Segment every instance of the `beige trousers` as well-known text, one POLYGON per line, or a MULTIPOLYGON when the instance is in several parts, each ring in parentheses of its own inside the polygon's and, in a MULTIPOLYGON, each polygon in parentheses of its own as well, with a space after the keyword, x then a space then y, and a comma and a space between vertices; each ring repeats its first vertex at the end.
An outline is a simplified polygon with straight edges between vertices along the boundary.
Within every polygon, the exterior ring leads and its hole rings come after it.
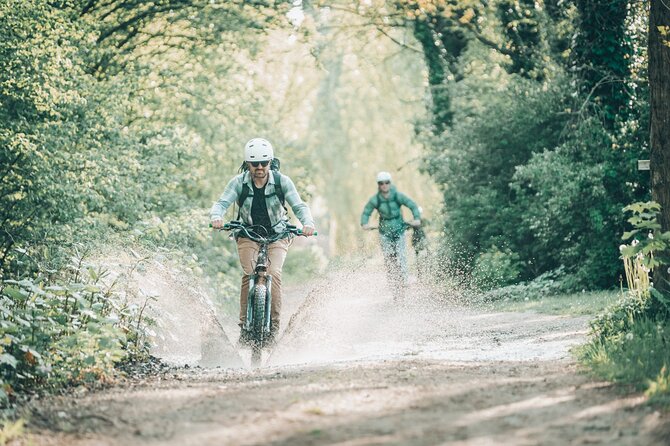
MULTIPOLYGON (((280 320, 281 302, 281 281, 282 269, 291 241, 290 239, 284 239, 271 243, 268 247, 268 271, 272 278, 271 294, 272 296, 271 319, 274 329, 278 329, 280 320)), ((257 256, 261 245, 249 239, 241 237, 237 239, 237 248, 241 266, 244 273, 241 284, 240 301, 240 324, 244 324, 246 320, 247 305, 249 288, 249 275, 253 273, 256 265, 257 256)))

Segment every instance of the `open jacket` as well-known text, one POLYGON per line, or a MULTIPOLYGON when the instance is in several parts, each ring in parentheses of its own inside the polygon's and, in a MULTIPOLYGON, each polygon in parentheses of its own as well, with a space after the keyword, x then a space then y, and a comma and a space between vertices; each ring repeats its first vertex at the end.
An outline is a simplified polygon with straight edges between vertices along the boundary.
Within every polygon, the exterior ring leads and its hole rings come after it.
POLYGON ((380 234, 390 236, 402 234, 405 229, 401 208, 403 205, 410 209, 415 220, 421 218, 420 211, 416 203, 406 195, 398 191, 395 186, 391 186, 388 198, 384 198, 379 192, 371 197, 365 206, 361 218, 361 225, 367 224, 374 209, 379 212, 379 228, 380 234))
MULTIPOLYGON (((225 188, 221 196, 213 205, 210 212, 210 220, 222 219, 225 212, 231 205, 236 203, 242 192, 243 184, 246 184, 253 192, 253 182, 250 172, 246 171, 232 178, 225 188)), ((269 172, 268 181, 265 188, 265 197, 268 213, 273 230, 277 233, 283 232, 289 219, 286 211, 275 192, 275 179, 273 174, 269 172)), ((315 226, 309 207, 301 199, 292 180, 288 176, 281 174, 281 186, 283 190, 286 203, 290 206, 296 216, 303 226, 315 226)), ((254 223, 251 217, 251 211, 254 193, 250 193, 240 207, 240 221, 250 225, 254 223)))

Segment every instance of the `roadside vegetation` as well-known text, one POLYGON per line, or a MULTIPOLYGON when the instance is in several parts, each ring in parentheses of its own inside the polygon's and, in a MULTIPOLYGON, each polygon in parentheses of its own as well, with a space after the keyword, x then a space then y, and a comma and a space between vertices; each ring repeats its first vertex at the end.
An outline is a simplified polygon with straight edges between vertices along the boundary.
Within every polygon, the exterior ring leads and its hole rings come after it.
POLYGON ((615 304, 599 315, 592 323, 593 337, 579 352, 580 359, 603 378, 631 385, 640 390, 644 390, 651 400, 670 407, 670 351, 667 347, 670 340, 670 295, 663 291, 664 287, 655 287, 652 274, 655 268, 667 268, 669 264, 670 244, 670 232, 661 232, 657 217, 661 207, 655 202, 631 204, 625 209, 634 215, 628 219, 633 229, 622 237, 630 242, 620 247, 625 268, 628 288, 624 296, 615 304))

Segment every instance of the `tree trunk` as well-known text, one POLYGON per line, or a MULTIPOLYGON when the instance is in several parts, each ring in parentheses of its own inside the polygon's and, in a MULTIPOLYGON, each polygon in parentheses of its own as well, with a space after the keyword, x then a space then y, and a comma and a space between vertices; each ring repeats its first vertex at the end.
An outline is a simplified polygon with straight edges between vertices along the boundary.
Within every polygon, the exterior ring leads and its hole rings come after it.
MULTIPOLYGON (((650 159, 652 198, 661 205, 662 209, 659 220, 663 232, 670 230, 670 32, 670 0, 651 0, 650 4, 649 29, 649 45, 648 49, 649 65, 650 109, 650 145, 651 155, 650 159)), ((664 291, 670 291, 670 286, 668 269, 669 265, 662 268, 656 268, 654 275, 654 281, 655 287, 664 291)))

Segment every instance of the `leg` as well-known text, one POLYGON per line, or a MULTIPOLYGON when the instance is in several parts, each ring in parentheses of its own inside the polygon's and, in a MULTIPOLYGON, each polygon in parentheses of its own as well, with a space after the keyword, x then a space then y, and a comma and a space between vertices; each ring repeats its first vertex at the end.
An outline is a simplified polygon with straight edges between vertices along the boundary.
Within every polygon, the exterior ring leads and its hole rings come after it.
POLYGON ((399 279, 402 286, 406 285, 408 281, 408 271, 406 249, 406 237, 404 231, 398 239, 395 245, 396 254, 395 257, 397 260, 397 266, 399 273, 399 279))
POLYGON ((407 281, 407 268, 406 261, 404 233, 394 237, 381 236, 382 250, 383 251, 389 286, 396 301, 404 297, 404 291, 407 281))
POLYGON ((238 238, 237 243, 238 253, 243 273, 241 284, 240 299, 240 327, 246 322, 248 294, 249 292, 249 275, 253 273, 257 256, 260 248, 258 243, 257 243, 245 238, 238 238))
POLYGON ((268 271, 272 278, 271 294, 272 298, 271 317, 271 322, 272 330, 275 331, 279 328, 281 308, 282 291, 281 287, 282 283, 282 269, 291 241, 290 239, 283 239, 269 245, 268 250, 268 254, 269 266, 268 271))
POLYGON ((400 274, 399 262, 398 261, 397 239, 391 236, 381 235, 380 238, 382 252, 383 254, 387 277, 389 284, 394 285, 398 282, 400 274))

